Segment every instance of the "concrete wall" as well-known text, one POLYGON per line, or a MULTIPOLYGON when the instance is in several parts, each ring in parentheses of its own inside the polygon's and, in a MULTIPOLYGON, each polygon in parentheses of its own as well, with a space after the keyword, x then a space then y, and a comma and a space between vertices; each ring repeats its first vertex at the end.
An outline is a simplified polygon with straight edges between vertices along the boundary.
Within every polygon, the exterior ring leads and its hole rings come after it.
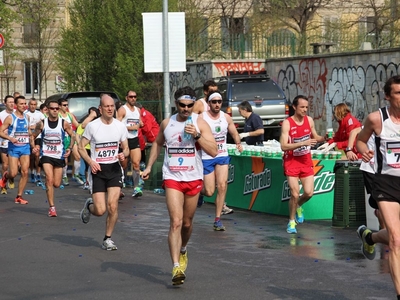
POLYGON ((233 61, 212 61, 193 63, 188 63, 187 67, 188 71, 184 73, 173 73, 170 80, 172 97, 178 87, 188 85, 194 87, 202 86, 203 82, 209 78, 226 75, 226 71, 238 71, 249 70, 258 71, 267 70, 271 77, 281 86, 289 100, 300 94, 307 96, 309 100, 309 115, 314 118, 317 131, 322 135, 327 127, 337 128, 337 123, 331 119, 334 105, 344 102, 351 108, 352 114, 362 121, 369 113, 386 104, 383 91, 383 87, 387 79, 394 75, 400 74, 400 48, 395 49, 376 51, 377 50, 337 54, 324 54, 284 59, 233 61))

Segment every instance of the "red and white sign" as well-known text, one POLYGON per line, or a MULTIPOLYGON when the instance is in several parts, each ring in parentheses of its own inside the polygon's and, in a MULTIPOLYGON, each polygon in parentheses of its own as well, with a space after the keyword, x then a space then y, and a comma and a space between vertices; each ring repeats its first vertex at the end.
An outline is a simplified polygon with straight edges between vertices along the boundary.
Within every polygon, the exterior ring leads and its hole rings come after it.
POLYGON ((4 44, 4 38, 2 34, 0 32, 0 48, 2 48, 4 44))

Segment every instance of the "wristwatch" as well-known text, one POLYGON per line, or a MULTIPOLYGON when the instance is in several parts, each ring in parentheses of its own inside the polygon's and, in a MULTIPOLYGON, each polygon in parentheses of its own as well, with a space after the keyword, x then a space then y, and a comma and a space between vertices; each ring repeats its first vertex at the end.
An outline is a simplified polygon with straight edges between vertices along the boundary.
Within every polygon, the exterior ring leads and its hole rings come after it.
POLYGON ((353 150, 351 149, 353 148, 348 147, 346 147, 345 152, 346 153, 353 150))
POLYGON ((194 137, 194 140, 197 140, 201 138, 201 133, 198 133, 198 131, 194 137))

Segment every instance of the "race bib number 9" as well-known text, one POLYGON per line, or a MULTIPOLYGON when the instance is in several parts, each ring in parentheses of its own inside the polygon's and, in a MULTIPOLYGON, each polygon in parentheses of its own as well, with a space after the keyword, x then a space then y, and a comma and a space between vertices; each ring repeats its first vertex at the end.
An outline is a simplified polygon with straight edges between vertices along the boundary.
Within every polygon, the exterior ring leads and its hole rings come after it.
POLYGON ((196 161, 195 156, 196 154, 194 146, 190 148, 168 148, 168 162, 169 168, 170 170, 175 172, 180 171, 189 171, 194 169, 195 163, 196 161))

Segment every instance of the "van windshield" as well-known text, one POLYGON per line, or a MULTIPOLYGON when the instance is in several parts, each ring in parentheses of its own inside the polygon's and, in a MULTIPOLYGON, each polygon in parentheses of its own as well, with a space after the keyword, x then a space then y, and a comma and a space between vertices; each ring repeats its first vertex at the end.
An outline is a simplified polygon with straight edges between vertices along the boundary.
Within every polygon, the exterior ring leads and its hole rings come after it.
POLYGON ((88 97, 72 97, 67 99, 68 101, 69 107, 69 111, 79 120, 86 114, 87 114, 89 108, 92 107, 98 107, 100 102, 100 97, 90 96, 86 96, 88 97))
POLYGON ((233 100, 241 101, 244 100, 253 100, 256 98, 267 100, 274 100, 282 98, 282 92, 278 86, 274 82, 270 80, 245 80, 232 83, 232 94, 231 96, 233 100))

